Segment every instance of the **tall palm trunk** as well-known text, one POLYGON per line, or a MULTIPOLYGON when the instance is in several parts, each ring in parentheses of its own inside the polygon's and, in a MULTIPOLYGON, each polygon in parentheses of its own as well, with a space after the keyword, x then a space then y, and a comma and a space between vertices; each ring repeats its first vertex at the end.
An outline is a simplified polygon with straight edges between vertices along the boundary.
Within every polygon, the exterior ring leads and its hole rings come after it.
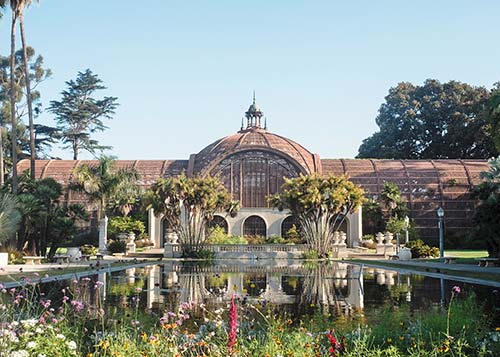
POLYGON ((17 127, 16 106, 15 83, 15 47, 16 29, 17 15, 14 10, 12 14, 11 33, 11 47, 10 70, 10 94, 11 118, 12 126, 11 130, 12 136, 11 141, 12 139, 12 192, 17 195, 18 188, 17 165, 17 127))
POLYGON ((3 186, 4 184, 4 177, 5 173, 4 166, 4 156, 3 143, 4 123, 0 123, 0 186, 3 186))
POLYGON ((28 62, 27 47, 25 34, 24 19, 24 15, 22 11, 19 17, 20 29, 23 51, 24 70, 26 91, 27 102, 29 122, 30 142, 30 177, 35 180, 35 146, 34 127, 33 118, 32 101, 30 84, 29 69, 28 62))

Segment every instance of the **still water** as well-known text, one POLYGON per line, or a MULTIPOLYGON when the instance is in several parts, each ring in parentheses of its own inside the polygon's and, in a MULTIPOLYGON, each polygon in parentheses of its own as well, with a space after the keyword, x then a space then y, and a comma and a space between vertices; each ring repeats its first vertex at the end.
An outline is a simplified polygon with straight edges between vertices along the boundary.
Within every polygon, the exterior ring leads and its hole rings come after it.
MULTIPOLYGON (((111 272, 103 271, 87 278, 93 282, 101 281, 104 285, 101 289, 94 289, 87 295, 89 305, 98 299, 108 307, 131 307, 156 312, 174 311, 184 302, 203 303, 215 309, 219 306, 225 306, 234 295, 247 303, 273 306, 296 317, 305 314, 311 314, 318 310, 334 314, 350 315, 359 312, 369 314, 386 305, 406 305, 413 310, 423 310, 434 307, 445 307, 450 298, 452 286, 459 286, 465 294, 475 293, 478 304, 483 304, 495 323, 500 322, 500 294, 495 287, 465 283, 413 274, 365 267, 359 265, 334 262, 327 264, 309 264, 272 261, 248 263, 236 260, 212 265, 174 261, 148 265, 111 272)), ((69 280, 41 284, 41 289, 48 296, 73 283, 69 280)))

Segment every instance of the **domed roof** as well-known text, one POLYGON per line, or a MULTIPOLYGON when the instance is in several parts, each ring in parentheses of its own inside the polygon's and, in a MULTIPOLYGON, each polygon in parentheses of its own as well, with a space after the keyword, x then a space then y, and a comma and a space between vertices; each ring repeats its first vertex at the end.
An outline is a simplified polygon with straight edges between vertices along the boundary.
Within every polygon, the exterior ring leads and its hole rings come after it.
POLYGON ((238 132, 237 133, 218 140, 201 150, 194 158, 193 173, 203 175, 209 173, 211 169, 221 161, 231 155, 239 152, 252 150, 272 152, 293 162, 302 171, 307 174, 319 171, 315 162, 315 156, 301 145, 289 139, 273 133, 261 128, 252 127, 238 132))

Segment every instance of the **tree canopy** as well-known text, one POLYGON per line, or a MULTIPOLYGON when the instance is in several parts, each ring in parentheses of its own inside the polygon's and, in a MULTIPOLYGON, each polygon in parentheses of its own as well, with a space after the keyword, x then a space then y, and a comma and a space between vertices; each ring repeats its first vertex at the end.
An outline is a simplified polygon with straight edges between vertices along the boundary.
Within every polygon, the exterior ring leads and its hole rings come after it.
POLYGON ((362 203, 364 199, 363 190, 343 176, 331 176, 326 179, 314 173, 314 175, 301 175, 296 178, 286 179, 279 193, 270 197, 271 204, 278 209, 289 209, 298 220, 307 242, 322 256, 326 255, 331 248, 334 233, 341 225, 346 215, 357 209, 362 203))
POLYGON ((89 165, 85 164, 79 165, 73 170, 73 181, 71 184, 71 188, 86 194, 92 202, 98 204, 99 208, 99 219, 104 218, 111 203, 115 201, 117 197, 121 197, 124 192, 132 192, 138 189, 137 185, 138 175, 136 171, 132 169, 117 169, 116 164, 114 159, 110 157, 102 156, 96 165, 89 165))
POLYGON ((483 114, 485 108, 490 97, 490 91, 483 87, 476 87, 456 81, 442 83, 436 80, 428 79, 420 86, 405 82, 400 83, 395 87, 391 88, 379 110, 376 122, 380 130, 364 140, 359 149, 358 158, 408 159, 469 158, 489 158, 498 154, 498 150, 495 146, 491 135, 489 125, 483 114))
POLYGON ((173 178, 161 178, 152 185, 146 196, 146 204, 148 209, 153 208, 155 215, 163 215, 169 226, 177 235, 184 253, 189 254, 198 250, 205 240, 208 224, 216 212, 224 212, 235 215, 239 207, 238 202, 232 200, 231 196, 219 179, 214 177, 187 177, 183 174, 173 178))
POLYGON ((92 135, 98 132, 101 132, 108 128, 104 123, 102 119, 111 119, 118 105, 116 97, 105 96, 101 99, 97 99, 93 97, 95 92, 106 89, 101 79, 88 68, 86 71, 78 73, 77 78, 66 82, 67 89, 62 92, 62 99, 59 101, 51 101, 50 106, 48 110, 54 114, 58 129, 60 130, 61 138, 65 148, 70 148, 73 153, 73 159, 77 161, 80 151, 86 151, 94 154, 98 151, 109 149, 111 147, 101 145, 92 135))

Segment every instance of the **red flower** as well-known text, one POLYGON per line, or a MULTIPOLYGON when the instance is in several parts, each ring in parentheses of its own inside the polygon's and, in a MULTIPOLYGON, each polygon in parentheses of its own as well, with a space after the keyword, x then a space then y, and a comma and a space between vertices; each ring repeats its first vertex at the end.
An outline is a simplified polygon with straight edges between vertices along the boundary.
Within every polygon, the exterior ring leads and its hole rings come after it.
POLYGON ((233 350, 233 348, 236 342, 237 328, 237 310, 236 305, 234 301, 234 295, 233 295, 229 312, 229 318, 228 345, 228 350, 230 355, 232 354, 233 350))

